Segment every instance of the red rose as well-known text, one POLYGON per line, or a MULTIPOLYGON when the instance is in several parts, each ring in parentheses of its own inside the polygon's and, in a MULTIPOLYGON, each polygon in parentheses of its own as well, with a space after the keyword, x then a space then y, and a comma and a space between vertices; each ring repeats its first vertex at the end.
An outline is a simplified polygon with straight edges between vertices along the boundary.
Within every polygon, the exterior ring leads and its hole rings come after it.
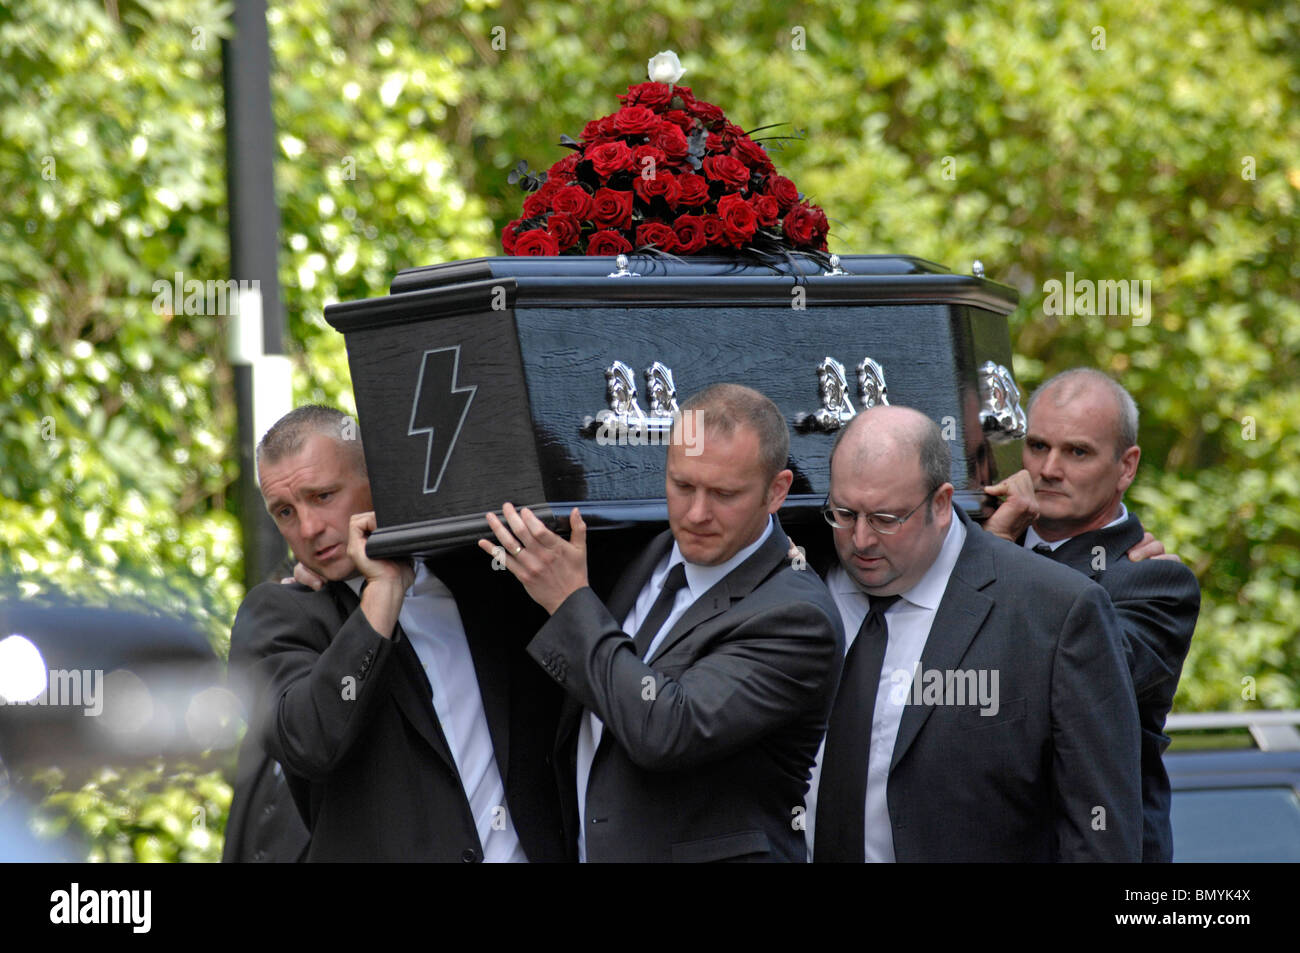
POLYGON ((811 205, 810 208, 813 214, 817 233, 823 236, 827 234, 829 230, 829 224, 823 209, 819 206, 811 205))
POLYGON ((775 199, 767 195, 751 196, 750 203, 752 208, 759 223, 765 226, 771 226, 776 224, 779 218, 779 206, 775 199))
POLYGON ((710 179, 721 182, 725 185, 734 188, 744 188, 750 180, 750 171, 743 163, 729 156, 707 156, 703 161, 704 174, 710 179))
POLYGON ((551 207, 555 212, 569 214, 579 219, 586 219, 590 213, 591 205, 591 197, 581 186, 569 185, 556 190, 551 202, 551 207))
POLYGON ((517 236, 515 248, 515 254, 521 256, 549 256, 558 254, 559 249, 555 238, 545 230, 535 229, 517 236))
POLYGON ((707 245, 717 245, 723 242, 725 235, 723 224, 718 215, 709 215, 703 217, 702 221, 707 245))
POLYGON ((660 107, 668 104, 673 94, 673 90, 668 84, 655 82, 646 82, 641 84, 629 87, 627 93, 618 97, 626 106, 660 107))
POLYGON ((665 155, 675 158, 682 158, 688 154, 688 141, 681 128, 669 122, 661 122, 652 138, 652 142, 662 150, 665 155))
POLYGON ((576 153, 572 153, 563 159, 554 163, 548 173, 548 181, 554 180, 558 182, 571 182, 575 179, 577 166, 582 157, 576 153))
POLYGON ((695 254, 705 247, 707 240, 703 217, 692 215, 682 215, 677 218, 674 224, 677 242, 677 251, 682 254, 695 254))
POLYGON ((586 254, 590 256, 607 255, 611 256, 632 251, 632 247, 625 237, 616 231, 608 230, 602 230, 594 233, 589 237, 586 254))
POLYGON ((551 209, 551 201, 554 195, 561 187, 560 183, 550 181, 549 176, 547 181, 525 199, 524 206, 525 217, 532 217, 542 214, 551 209))
POLYGON ((673 87, 673 99, 679 103, 675 108, 689 109, 693 107, 696 103, 691 87, 677 85, 673 87))
POLYGON ((633 154, 633 171, 639 176, 645 176, 649 170, 653 170, 650 174, 655 175, 659 174, 659 170, 667 164, 667 158, 663 151, 654 145, 646 144, 635 147, 633 154), (653 166, 645 160, 653 159, 653 166))
POLYGON ((557 211, 550 215, 547 224, 547 230, 555 240, 559 251, 563 251, 573 246, 577 241, 581 232, 581 223, 575 215, 557 211))
POLYGON ((593 142, 603 138, 602 124, 604 120, 592 120, 587 123, 579 137, 582 141, 593 142))
POLYGON ((524 216, 528 218, 535 217, 550 210, 550 193, 543 190, 539 190, 528 195, 523 204, 524 216))
POLYGON ((699 118, 707 125, 720 121, 724 119, 724 114, 722 109, 715 105, 707 102, 695 100, 691 105, 691 111, 695 116, 699 118))
POLYGON ((611 140, 617 138, 620 134, 614 124, 614 116, 610 115, 601 119, 598 126, 600 137, 606 140, 611 140))
POLYGON ((683 110, 670 110, 662 114, 662 121, 674 124, 684 131, 689 131, 695 123, 695 119, 683 110))
POLYGON ((600 187, 592 197, 591 219, 598 225, 604 227, 625 228, 630 225, 633 205, 633 192, 600 187))
POLYGON ((715 133, 711 132, 707 134, 705 143, 706 151, 711 153, 718 154, 726 153, 728 149, 728 143, 723 137, 715 133))
POLYGON ((692 173, 688 173, 678 177, 677 182, 680 192, 678 201, 679 205, 693 208, 705 205, 709 199, 709 189, 707 180, 702 176, 692 173))
POLYGON ((633 187, 637 195, 647 204, 656 196, 661 196, 671 209, 675 209, 679 203, 680 191, 675 174, 665 171, 650 178, 640 175, 634 180, 633 187))
POLYGON ((586 157, 592 162, 593 168, 597 175, 604 179, 617 172, 631 168, 633 161, 632 152, 626 144, 620 141, 616 141, 599 145, 589 149, 586 157))
POLYGON ((613 125, 620 135, 638 135, 652 132, 660 122, 658 115, 651 109, 644 106, 631 106, 620 109, 613 117, 613 125))
POLYGON ((638 226, 636 233, 636 242, 638 246, 645 246, 652 245, 663 251, 673 251, 677 244, 675 232, 672 227, 661 222, 648 222, 638 226))
POLYGON ((779 175, 775 175, 770 178, 767 184, 767 191, 778 203, 780 210, 784 213, 799 201, 798 189, 791 180, 779 175))
POLYGON ((728 194, 721 197, 718 202, 718 215, 722 222, 727 241, 735 247, 742 247, 753 235, 757 227, 757 221, 754 211, 742 197, 736 194, 728 194))
POLYGON ((783 222, 783 231, 795 246, 817 246, 823 239, 828 229, 824 214, 820 209, 801 203, 786 213, 783 222))
POLYGON ((732 156, 750 166, 764 170, 768 170, 773 166, 766 152, 762 147, 747 136, 742 136, 735 141, 731 151, 732 156))
POLYGON ((515 255, 516 242, 515 231, 523 219, 516 219, 503 228, 501 237, 502 247, 507 255, 515 255))

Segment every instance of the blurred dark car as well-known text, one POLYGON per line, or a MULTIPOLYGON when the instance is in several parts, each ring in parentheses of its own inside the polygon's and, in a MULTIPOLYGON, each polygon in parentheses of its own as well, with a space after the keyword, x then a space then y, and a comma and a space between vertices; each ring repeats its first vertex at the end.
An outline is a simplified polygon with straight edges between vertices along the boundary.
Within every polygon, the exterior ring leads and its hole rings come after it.
POLYGON ((1300 862, 1300 711, 1256 712, 1170 715, 1166 731, 1174 741, 1164 757, 1172 788, 1172 820, 1175 862, 1300 862))
POLYGON ((105 764, 130 764, 162 756, 186 755, 234 746, 242 712, 239 700, 226 686, 225 668, 195 623, 186 620, 77 604, 55 595, 0 601, 0 861, 73 859, 80 854, 68 843, 33 838, 25 825, 31 807, 17 782, 31 769, 55 765, 73 777, 105 764))

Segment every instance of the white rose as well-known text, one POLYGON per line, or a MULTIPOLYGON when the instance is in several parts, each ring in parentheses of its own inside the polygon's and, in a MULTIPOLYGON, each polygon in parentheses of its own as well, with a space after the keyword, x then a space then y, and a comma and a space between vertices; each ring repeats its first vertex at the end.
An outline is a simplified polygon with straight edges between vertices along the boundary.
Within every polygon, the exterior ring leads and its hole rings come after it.
POLYGON ((650 81, 671 84, 676 84, 685 73, 675 52, 669 51, 661 51, 648 61, 648 75, 650 81))

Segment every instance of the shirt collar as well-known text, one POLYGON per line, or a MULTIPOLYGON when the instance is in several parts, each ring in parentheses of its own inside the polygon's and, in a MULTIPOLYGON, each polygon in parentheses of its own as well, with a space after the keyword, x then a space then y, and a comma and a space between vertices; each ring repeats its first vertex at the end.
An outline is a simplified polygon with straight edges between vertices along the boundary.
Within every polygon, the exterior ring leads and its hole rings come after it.
POLYGON ((724 563, 713 566, 698 565, 685 561, 675 540, 668 561, 664 569, 664 575, 677 563, 684 563, 687 586, 693 600, 699 598, 757 551, 772 534, 774 527, 773 519, 770 515, 765 529, 756 541, 739 551, 724 563))
POLYGON ((937 557, 923 576, 913 587, 901 594, 906 601, 929 610, 936 610, 946 590, 950 575, 964 545, 967 533, 966 527, 961 521, 954 510, 951 514, 949 528, 937 557))
MULTIPOLYGON (((1027 528, 1024 544, 1025 548, 1032 549, 1039 545, 1046 545, 1053 551, 1068 542, 1075 537, 1069 537, 1053 542, 1046 542, 1039 536, 1031 525, 1027 528)), ((1128 517, 1126 506, 1121 502, 1119 516, 1101 528, 1106 529, 1122 524, 1128 517)))
MULTIPOLYGON (((410 597, 429 595, 436 597, 443 597, 452 595, 449 589, 439 578, 429 571, 424 561, 417 558, 414 562, 415 568, 415 578, 410 588, 406 591, 405 596, 410 597)), ((365 577, 359 574, 344 581, 360 599, 361 589, 365 581, 365 577)))

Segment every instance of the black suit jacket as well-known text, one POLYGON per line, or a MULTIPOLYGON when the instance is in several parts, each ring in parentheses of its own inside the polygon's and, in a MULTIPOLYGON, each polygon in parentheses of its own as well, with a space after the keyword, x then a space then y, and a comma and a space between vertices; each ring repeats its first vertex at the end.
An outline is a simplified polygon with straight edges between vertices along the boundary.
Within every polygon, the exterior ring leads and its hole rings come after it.
POLYGON ((887 798, 897 861, 1026 862, 1097 860, 1138 861, 1142 826, 1137 713, 1117 618, 1102 588, 1068 569, 1048 564, 1022 548, 988 534, 955 509, 968 533, 937 610, 920 659, 923 671, 984 671, 998 674, 996 714, 982 715, 979 704, 908 705, 902 715, 890 768, 887 798))
POLYGON ((1106 590, 1119 616, 1125 640, 1125 647, 1136 697, 1142 738, 1143 862, 1171 862, 1173 846, 1170 818, 1170 783, 1161 757, 1169 744, 1164 728, 1198 617, 1201 594, 1194 573, 1182 563, 1166 560, 1129 561, 1127 551, 1143 539, 1144 527, 1131 511, 1124 523, 1073 537, 1050 554, 1052 559, 1089 576, 1106 590))
POLYGON ((588 861, 805 860, 801 818, 810 770, 825 724, 842 661, 843 632, 833 600, 814 572, 793 570, 787 558, 788 539, 778 525, 755 553, 689 607, 645 664, 620 626, 656 566, 673 545, 671 533, 663 533, 628 567, 605 606, 589 587, 571 595, 532 640, 527 650, 568 693, 557 741, 557 768, 571 846, 576 846, 578 817, 575 764, 579 719, 588 708, 605 724, 586 791, 586 852, 588 861))
MULTIPOLYGON (((250 729, 239 749, 231 806, 224 833, 222 862, 297 862, 305 859, 310 835, 295 804, 288 782, 279 764, 267 754, 255 731, 250 729)), ((255 701, 248 692, 241 691, 245 701, 245 710, 252 712, 255 701)), ((234 658, 232 645, 232 672, 249 661, 234 658)))
MULTIPOLYGON (((376 633, 359 610, 359 600, 345 583, 329 583, 319 593, 298 585, 263 584, 250 591, 238 613, 232 633, 232 662, 249 658, 260 703, 253 724, 268 755, 282 764, 295 799, 311 833, 308 860, 478 861, 483 857, 474 819, 432 703, 430 686, 410 641, 399 632, 391 641, 376 633)), ((562 696, 520 650, 545 615, 526 599, 507 573, 491 571, 470 553, 429 563, 429 568, 451 589, 461 613, 511 818, 526 854, 533 862, 567 859, 549 756, 562 696)))

